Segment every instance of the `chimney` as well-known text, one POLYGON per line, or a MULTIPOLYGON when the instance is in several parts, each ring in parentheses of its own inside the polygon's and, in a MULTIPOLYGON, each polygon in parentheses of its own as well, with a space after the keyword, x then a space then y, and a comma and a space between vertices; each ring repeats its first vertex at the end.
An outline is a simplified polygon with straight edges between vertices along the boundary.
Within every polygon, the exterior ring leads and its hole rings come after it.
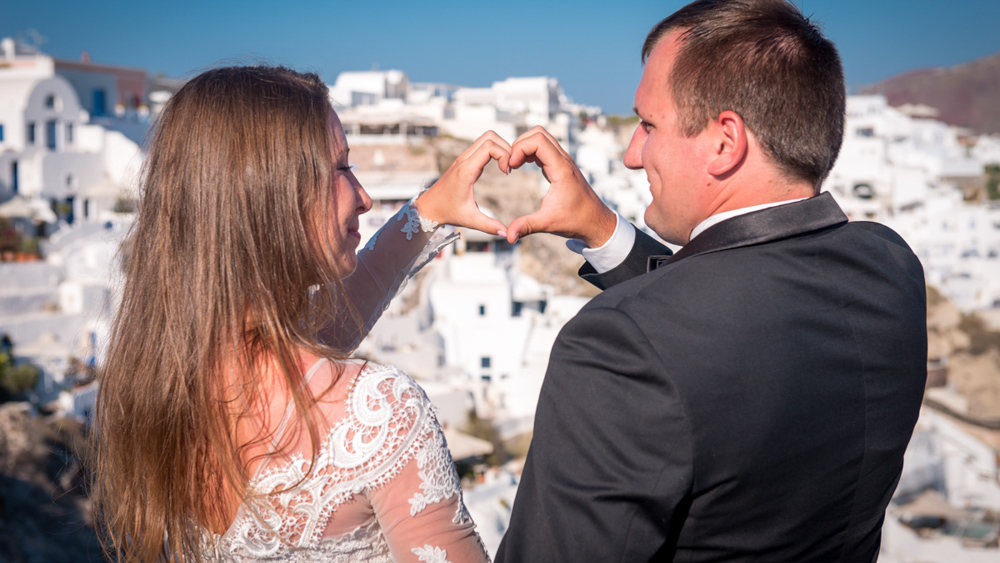
POLYGON ((14 60, 15 56, 15 43, 13 39, 8 37, 0 40, 0 51, 2 51, 2 59, 9 62, 14 60))
POLYGON ((81 62, 84 64, 88 64, 92 61, 91 60, 89 53, 90 52, 84 51, 81 54, 81 62))

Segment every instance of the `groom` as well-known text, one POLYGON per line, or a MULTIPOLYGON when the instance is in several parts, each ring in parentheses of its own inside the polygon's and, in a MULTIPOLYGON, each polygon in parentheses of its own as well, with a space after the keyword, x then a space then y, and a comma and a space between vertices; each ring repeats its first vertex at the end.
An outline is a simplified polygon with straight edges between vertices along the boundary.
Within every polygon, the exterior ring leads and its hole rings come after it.
POLYGON ((552 184, 540 210, 509 225, 508 239, 543 231, 579 239, 587 246, 581 276, 604 290, 565 326, 554 346, 537 409, 533 440, 498 561, 875 561, 885 509, 898 480, 904 452, 917 417, 926 375, 925 287, 921 265, 900 236, 878 224, 849 221, 831 197, 818 191, 840 151, 846 91, 837 49, 795 7, 783 0, 697 0, 665 19, 651 31, 643 47, 644 73, 635 95, 635 110, 641 120, 624 157, 626 167, 646 170, 652 197, 644 222, 663 239, 684 246, 675 255, 607 209, 593 193, 567 153, 543 129, 530 130, 512 145, 510 166, 537 162, 552 184))

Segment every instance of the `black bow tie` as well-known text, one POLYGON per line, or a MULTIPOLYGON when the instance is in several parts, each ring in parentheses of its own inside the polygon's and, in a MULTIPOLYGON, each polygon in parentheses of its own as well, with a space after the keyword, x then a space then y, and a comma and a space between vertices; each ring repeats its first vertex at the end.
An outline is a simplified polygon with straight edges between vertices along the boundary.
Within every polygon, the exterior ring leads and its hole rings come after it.
POLYGON ((647 260, 647 273, 652 271, 656 269, 665 263, 672 256, 668 255, 650 255, 647 260))

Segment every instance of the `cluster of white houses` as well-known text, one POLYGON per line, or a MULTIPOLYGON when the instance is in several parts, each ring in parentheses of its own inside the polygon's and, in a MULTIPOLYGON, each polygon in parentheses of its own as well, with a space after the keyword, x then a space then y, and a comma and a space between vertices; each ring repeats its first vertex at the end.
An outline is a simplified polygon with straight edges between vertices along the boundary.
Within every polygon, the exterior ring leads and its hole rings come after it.
MULTIPOLYGON (((62 222, 71 225, 78 221, 101 221, 104 212, 112 210, 118 200, 130 198, 131 174, 139 160, 139 146, 149 126, 149 84, 144 70, 92 64, 85 55, 80 62, 56 60, 30 47, 6 38, 0 41, 0 203, 11 200, 47 203, 62 222)), ((44 213, 39 212, 37 219, 44 219, 44 213)))
MULTIPOLYGON (((0 264, 0 334, 10 335, 17 357, 38 363, 46 371, 39 393, 58 390, 70 356, 99 364, 114 297, 112 280, 117 246, 128 225, 130 215, 115 212, 116 202, 129 201, 149 120, 178 84, 149 80, 144 71, 93 64, 89 61, 59 61, 5 38, 0 48, 0 213, 14 202, 34 211, 16 220, 22 228, 46 224, 45 262, 0 264)), ((396 300, 358 352, 379 361, 397 364, 421 379, 449 427, 462 428, 470 410, 495 421, 503 437, 529 432, 551 345, 563 324, 585 304, 585 298, 563 296, 519 270, 519 246, 491 236, 466 232, 396 300)), ((852 219, 881 221, 893 227, 909 242, 923 262, 928 279, 964 311, 1000 310, 1000 209, 963 199, 969 188, 982 181, 984 165, 1000 163, 1000 138, 969 136, 938 121, 926 108, 891 108, 881 96, 850 96, 843 151, 823 189, 831 192, 852 219)), ((572 104, 553 77, 509 78, 485 88, 410 82, 405 72, 393 71, 342 72, 330 88, 331 98, 353 146, 369 145, 368 160, 354 166, 375 204, 362 223, 363 236, 372 234, 406 201, 436 177, 436 167, 396 168, 385 165, 395 151, 420 145, 435 135, 471 139, 491 128, 509 141, 534 125, 543 125, 567 146, 601 197, 640 227, 650 197, 644 172, 626 170, 620 161, 626 139, 604 126, 600 109, 572 104)), ((963 435, 947 423, 932 418, 923 422, 902 485, 909 493, 931 486, 958 491, 960 502, 1000 510, 996 459, 976 449, 977 465, 948 462, 963 435)), ((469 500, 476 518, 496 523, 487 543, 498 542, 515 482, 502 476, 469 500)), ((80 392, 65 407, 85 416, 93 389, 80 392)))

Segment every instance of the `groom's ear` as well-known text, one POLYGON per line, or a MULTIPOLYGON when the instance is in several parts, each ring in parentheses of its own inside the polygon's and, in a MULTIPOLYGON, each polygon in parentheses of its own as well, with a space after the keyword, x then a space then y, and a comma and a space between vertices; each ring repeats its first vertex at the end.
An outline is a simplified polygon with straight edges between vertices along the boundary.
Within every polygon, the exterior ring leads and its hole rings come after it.
POLYGON ((707 166, 707 172, 715 177, 724 176, 736 170, 745 158, 748 148, 748 132, 742 119, 737 113, 728 110, 720 113, 718 117, 709 124, 706 133, 710 144, 707 166))

